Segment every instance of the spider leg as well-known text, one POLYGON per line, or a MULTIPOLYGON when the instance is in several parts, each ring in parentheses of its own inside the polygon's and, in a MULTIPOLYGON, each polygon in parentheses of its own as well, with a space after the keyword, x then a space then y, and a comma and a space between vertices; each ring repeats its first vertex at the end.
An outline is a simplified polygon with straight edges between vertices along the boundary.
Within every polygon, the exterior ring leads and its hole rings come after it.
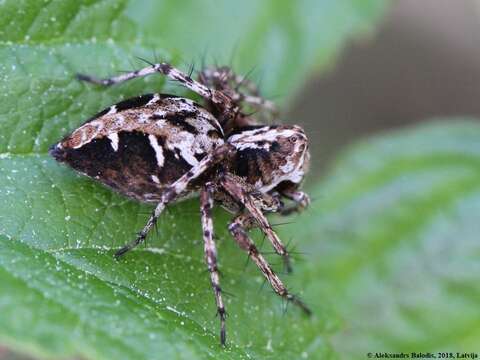
POLYGON ((242 101, 256 108, 262 109, 267 111, 273 116, 277 116, 278 114, 278 110, 275 104, 271 101, 264 98, 260 96, 242 95, 241 97, 242 101))
POLYGON ((301 212, 309 206, 310 202, 310 198, 307 193, 300 191, 290 190, 281 191, 281 195, 282 195, 288 199, 292 200, 295 204, 293 206, 285 207, 279 211, 280 214, 286 216, 291 214, 295 212, 301 212))
POLYGON ((259 251, 247 234, 244 225, 244 221, 248 222, 249 215, 241 214, 232 221, 229 226, 229 230, 232 235, 240 247, 242 249, 247 252, 250 257, 261 271, 274 290, 278 295, 300 307, 306 314, 310 315, 311 311, 304 302, 302 302, 299 298, 288 292, 288 290, 266 260, 259 251))
POLYGON ((261 109, 266 111, 274 117, 278 116, 278 110, 276 106, 272 101, 268 100, 261 96, 258 88, 255 83, 248 79, 249 74, 245 75, 246 76, 237 75, 232 72, 230 75, 236 84, 235 91, 238 95, 238 99, 234 99, 237 101, 241 101, 250 105, 256 108, 261 109), (238 90, 244 88, 250 93, 246 94, 238 90))
POLYGON ((259 96, 260 92, 257 85, 252 81, 248 78, 250 73, 250 72, 245 75, 237 75, 232 72, 231 76, 232 76, 234 82, 236 83, 235 90, 237 90, 242 87, 246 88, 253 96, 259 96))
POLYGON ((211 283, 215 294, 217 309, 217 313, 220 318, 220 337, 221 345, 225 346, 226 340, 226 334, 225 323, 226 313, 222 297, 222 291, 220 286, 218 269, 217 264, 217 252, 215 243, 213 237, 213 225, 211 213, 211 210, 213 206, 213 190, 212 183, 207 183, 201 190, 200 194, 201 216, 204 244, 205 258, 210 274, 211 283))
POLYGON ((161 200, 157 205, 144 227, 138 234, 137 238, 123 247, 115 253, 115 257, 118 258, 144 241, 147 235, 154 225, 168 203, 173 202, 179 195, 185 191, 190 183, 212 166, 216 164, 228 156, 232 151, 232 146, 229 144, 224 144, 216 149, 188 171, 173 183, 164 189, 161 196, 161 200))
POLYGON ((256 221, 261 230, 263 231, 271 243, 276 253, 283 257, 286 268, 288 272, 292 271, 288 252, 286 248, 272 228, 262 211, 262 210, 257 207, 254 202, 251 195, 235 180, 235 177, 227 173, 224 176, 221 182, 222 187, 235 199, 245 206, 251 215, 256 221))
POLYGON ((185 87, 201 96, 216 105, 224 111, 233 109, 234 107, 230 98, 219 91, 210 88, 193 79, 188 75, 182 72, 168 63, 163 62, 161 63, 149 63, 149 66, 142 69, 129 72, 114 77, 101 79, 89 75, 81 74, 76 74, 79 80, 99 85, 108 86, 119 84, 129 80, 157 73, 161 73, 170 79, 178 82, 185 87))

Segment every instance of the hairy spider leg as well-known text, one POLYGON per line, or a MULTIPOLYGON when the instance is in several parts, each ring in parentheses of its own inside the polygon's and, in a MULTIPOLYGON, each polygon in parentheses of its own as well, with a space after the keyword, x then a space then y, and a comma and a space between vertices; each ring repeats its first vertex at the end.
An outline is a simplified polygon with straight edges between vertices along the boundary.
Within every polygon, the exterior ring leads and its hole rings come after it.
POLYGON ((279 192, 286 198, 291 200, 295 203, 291 206, 280 209, 279 213, 282 215, 287 216, 295 212, 301 212, 309 206, 310 202, 310 198, 306 192, 300 191, 296 191, 286 190, 279 192))
MULTIPOLYGON (((208 85, 210 80, 219 80, 225 83, 223 86, 229 86, 229 82, 233 82, 233 87, 234 95, 232 96, 232 100, 237 103, 244 102, 254 107, 254 108, 267 111, 272 117, 278 116, 278 110, 276 106, 272 101, 268 100, 261 96, 257 87, 252 81, 248 79, 248 74, 243 76, 235 74, 231 69, 221 67, 220 69, 205 69, 199 73, 198 81, 204 85, 208 85), (244 87, 251 94, 245 94, 239 90, 244 87), (223 79, 220 78, 223 74, 223 79)), ((251 124, 255 124, 255 121, 250 121, 251 124)), ((223 90, 221 87, 219 90, 223 90)))
POLYGON ((266 99, 260 95, 260 92, 256 84, 248 78, 249 74, 248 73, 244 76, 238 75, 232 72, 231 71, 230 75, 233 80, 236 84, 235 91, 238 93, 239 88, 244 87, 251 93, 249 94, 245 94, 241 93, 241 98, 235 100, 242 101, 256 108, 265 110, 273 116, 273 117, 278 116, 278 110, 275 104, 271 101, 266 99))
POLYGON ((139 233, 136 239, 126 245, 115 253, 115 257, 119 257, 137 246, 145 240, 147 235, 154 225, 168 203, 170 203, 175 200, 178 196, 186 190, 189 184, 208 169, 224 159, 236 150, 228 143, 220 146, 211 154, 207 156, 178 179, 172 184, 164 189, 161 196, 161 200, 157 205, 143 229, 139 233))
POLYGON ((282 257, 288 272, 292 271, 289 254, 285 246, 281 241, 278 236, 273 230, 267 219, 261 210, 255 204, 248 192, 237 182, 233 176, 227 173, 224 177, 221 184, 224 189, 232 196, 246 207, 250 214, 254 217, 260 228, 265 234, 271 243, 276 253, 282 257))
POLYGON ((217 309, 217 313, 220 319, 220 340, 222 345, 225 345, 226 341, 226 328, 225 324, 226 314, 224 303, 222 298, 217 261, 217 252, 215 243, 213 237, 213 231, 214 233, 211 211, 213 204, 213 195, 214 191, 212 183, 208 183, 201 189, 200 196, 201 219, 203 234, 204 244, 205 260, 207 264, 210 275, 211 284, 215 295, 217 309))
POLYGON ((254 96, 260 96, 260 93, 258 87, 253 81, 248 78, 251 72, 251 71, 245 75, 240 75, 234 74, 232 71, 231 76, 236 84, 236 87, 237 91, 239 87, 244 87, 254 96))
POLYGON ((246 232, 244 222, 248 222, 248 214, 242 214, 236 217, 235 217, 228 227, 230 232, 240 247, 242 249, 247 252, 250 257, 261 271, 273 289, 278 295, 287 300, 300 307, 307 315, 311 315, 311 311, 306 304, 297 297, 289 292, 283 283, 257 248, 246 232))
POLYGON ((217 106, 228 121, 237 112, 236 108, 233 104, 231 99, 220 91, 210 88, 193 79, 188 75, 178 69, 167 63, 163 62, 161 63, 150 63, 150 66, 137 70, 119 75, 114 77, 101 79, 89 75, 81 74, 76 74, 79 80, 99 85, 108 86, 119 84, 129 80, 154 74, 159 73, 164 75, 170 79, 178 82, 190 90, 196 93, 217 106))
POLYGON ((277 116, 278 114, 278 110, 275 104, 271 101, 264 98, 260 96, 245 95, 241 95, 239 101, 242 101, 256 108, 262 109, 269 112, 272 116, 277 116))

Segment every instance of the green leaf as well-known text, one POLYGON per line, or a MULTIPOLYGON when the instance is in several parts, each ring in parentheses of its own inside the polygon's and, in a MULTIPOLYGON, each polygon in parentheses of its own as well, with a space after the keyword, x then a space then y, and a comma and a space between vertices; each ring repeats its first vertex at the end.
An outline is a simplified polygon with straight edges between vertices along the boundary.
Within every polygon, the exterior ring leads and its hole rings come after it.
MULTIPOLYGON (((198 59, 208 49, 207 58, 225 62, 233 55, 236 68, 245 73, 255 65, 264 75, 263 84, 267 94, 285 94, 287 101, 313 68, 329 66, 342 44, 350 37, 364 34, 383 11, 385 1, 264 1, 231 2, 165 1, 72 0, 62 1, 6 0, 0 3, 0 205, 0 342, 37 357, 52 358, 131 359, 164 358, 218 359, 335 357, 328 339, 337 326, 337 317, 321 299, 307 298, 317 314, 309 320, 293 309, 283 316, 281 302, 266 289, 261 291, 263 281, 257 269, 245 265, 246 258, 225 232, 228 216, 219 210, 215 215, 224 288, 235 295, 227 300, 229 348, 223 350, 218 343, 218 320, 204 263, 197 202, 191 201, 171 207, 159 223, 159 235, 152 235, 147 248, 140 248, 117 263, 112 257, 114 250, 131 239, 147 218, 150 207, 132 202, 54 162, 46 153, 48 147, 99 110, 126 97, 154 91, 179 92, 178 88, 166 85, 160 76, 134 81, 118 87, 102 89, 74 81, 76 71, 108 76, 122 70, 145 65, 133 56, 153 59, 153 48, 158 57, 178 65, 198 59)), ((299 265, 299 270, 288 282, 297 290, 306 288, 310 280, 299 265)))
POLYGON ((309 216, 310 221, 302 221, 301 229, 294 229, 296 236, 302 239, 302 246, 307 254, 312 254, 312 261, 307 261, 304 270, 307 287, 305 299, 318 299, 333 304, 335 313, 342 318, 339 331, 332 336, 332 346, 346 358, 364 359, 368 352, 388 352, 397 353, 449 351, 468 352, 477 351, 480 340, 478 303, 480 299, 480 244, 478 240, 480 205, 480 124, 460 119, 451 119, 444 123, 433 123, 367 140, 353 147, 340 159, 313 196, 318 200, 309 216))

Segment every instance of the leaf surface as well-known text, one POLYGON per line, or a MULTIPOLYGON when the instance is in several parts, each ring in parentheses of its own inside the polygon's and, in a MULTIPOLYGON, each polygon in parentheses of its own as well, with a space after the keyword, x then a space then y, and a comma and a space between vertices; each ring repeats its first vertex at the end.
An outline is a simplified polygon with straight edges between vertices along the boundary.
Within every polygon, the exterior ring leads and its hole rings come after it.
POLYGON ((478 304, 480 293, 480 244, 478 240, 480 200, 480 125, 472 120, 454 118, 368 139, 351 148, 337 161, 336 165, 313 195, 317 204, 299 229, 293 229, 295 236, 301 238, 305 253, 312 254, 312 261, 306 262, 304 275, 307 284, 311 284, 305 294, 307 299, 319 299, 332 304, 333 312, 340 317, 338 330, 332 338, 333 347, 345 358, 362 359, 369 352, 411 353, 416 352, 476 352, 480 341, 478 304))

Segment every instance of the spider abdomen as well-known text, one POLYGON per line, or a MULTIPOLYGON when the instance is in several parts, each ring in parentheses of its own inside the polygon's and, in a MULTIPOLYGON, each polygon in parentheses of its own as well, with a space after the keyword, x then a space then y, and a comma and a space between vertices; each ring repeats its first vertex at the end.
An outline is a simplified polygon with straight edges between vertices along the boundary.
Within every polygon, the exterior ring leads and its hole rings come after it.
POLYGON ((215 118, 199 105, 188 99, 163 94, 149 94, 123 101, 104 110, 86 122, 51 148, 50 152, 58 161, 65 162, 76 170, 93 178, 127 196, 145 202, 158 202, 163 188, 171 184, 188 171, 215 148, 223 144, 223 131, 215 118))

